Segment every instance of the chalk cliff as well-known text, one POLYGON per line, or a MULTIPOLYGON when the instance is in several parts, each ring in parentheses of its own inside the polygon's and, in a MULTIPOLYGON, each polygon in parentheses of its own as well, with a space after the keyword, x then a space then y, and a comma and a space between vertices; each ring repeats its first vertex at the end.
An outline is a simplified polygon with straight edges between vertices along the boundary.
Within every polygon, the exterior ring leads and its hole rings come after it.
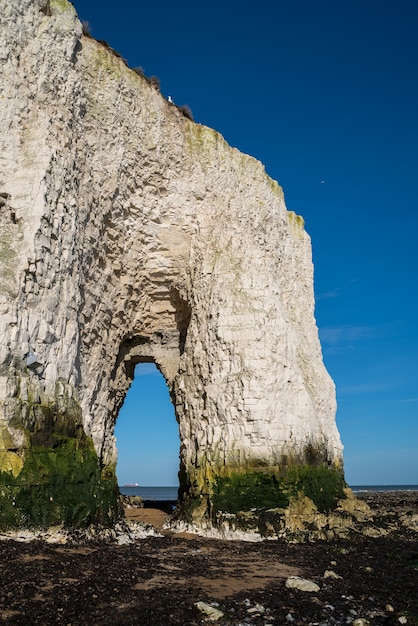
POLYGON ((323 364, 314 314, 313 275, 310 241, 300 217, 286 210, 281 187, 267 176, 261 163, 229 146, 217 132, 191 121, 103 44, 85 35, 72 5, 65 0, 0 0, 1 23, 0 46, 1 81, 0 112, 0 483, 3 502, 0 525, 50 524, 61 520, 69 524, 112 521, 117 513, 115 482, 116 448, 113 429, 137 362, 154 361, 167 380, 179 424, 181 513, 196 520, 213 515, 244 494, 248 502, 268 505, 319 470, 342 476, 342 448, 335 421, 335 387, 323 364))

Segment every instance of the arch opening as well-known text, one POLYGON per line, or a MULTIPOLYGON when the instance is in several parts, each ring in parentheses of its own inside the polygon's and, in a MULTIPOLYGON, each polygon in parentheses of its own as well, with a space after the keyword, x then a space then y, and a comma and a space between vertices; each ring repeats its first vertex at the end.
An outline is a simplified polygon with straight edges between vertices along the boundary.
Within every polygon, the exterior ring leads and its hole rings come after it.
POLYGON ((134 366, 133 380, 117 416, 114 433, 116 438, 117 456, 116 474, 120 488, 138 484, 140 496, 141 488, 158 487, 163 498, 162 488, 171 487, 170 494, 175 494, 176 499, 179 486, 179 453, 180 447, 179 430, 166 379, 152 359, 144 358, 134 366))

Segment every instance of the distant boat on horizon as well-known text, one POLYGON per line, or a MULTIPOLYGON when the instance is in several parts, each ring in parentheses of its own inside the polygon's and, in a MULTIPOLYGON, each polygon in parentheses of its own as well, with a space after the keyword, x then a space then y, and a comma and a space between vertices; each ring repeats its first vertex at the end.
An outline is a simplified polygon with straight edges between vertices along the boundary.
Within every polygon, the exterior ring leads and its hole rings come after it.
POLYGON ((138 487, 140 486, 139 483, 126 483, 128 484, 124 484, 121 486, 126 487, 138 487))

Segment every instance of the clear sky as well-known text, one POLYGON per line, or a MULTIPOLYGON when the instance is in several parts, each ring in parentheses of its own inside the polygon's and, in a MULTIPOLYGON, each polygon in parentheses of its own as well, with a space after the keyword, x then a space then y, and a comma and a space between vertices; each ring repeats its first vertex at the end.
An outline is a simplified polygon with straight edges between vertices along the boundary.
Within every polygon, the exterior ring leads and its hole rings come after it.
MULTIPOLYGON (((147 76, 159 76, 162 94, 190 107, 196 121, 218 130, 231 145, 263 161, 268 174, 283 186, 288 209, 302 215, 312 240, 315 271, 316 318, 319 327, 325 363, 336 384, 338 405, 337 421, 345 448, 346 479, 351 484, 418 484, 418 92, 418 2, 414 0, 239 0, 139 2, 135 0, 74 0, 81 20, 88 21, 93 37, 105 40, 125 57, 131 67, 142 66, 147 76)), ((179 440, 171 406, 161 407, 165 381, 147 368, 136 379, 117 424, 119 482, 139 482, 144 485, 174 485, 177 481, 179 440), (140 390, 153 392, 151 401, 139 396, 140 390)))

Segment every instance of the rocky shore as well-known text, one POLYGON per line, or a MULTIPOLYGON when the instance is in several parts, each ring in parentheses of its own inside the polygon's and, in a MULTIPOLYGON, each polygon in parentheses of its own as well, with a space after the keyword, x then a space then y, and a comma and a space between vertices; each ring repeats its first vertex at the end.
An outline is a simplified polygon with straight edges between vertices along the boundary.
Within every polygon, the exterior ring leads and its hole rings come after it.
POLYGON ((67 626, 96 625, 195 626, 210 622, 228 626, 315 625, 418 624, 418 492, 393 492, 360 494, 374 512, 374 527, 382 531, 355 534, 348 539, 296 543, 274 540, 251 542, 218 540, 163 530, 163 524, 170 509, 170 503, 127 509, 131 524, 142 531, 143 538, 128 542, 98 539, 60 539, 40 538, 27 541, 24 534, 0 541, 1 558, 0 621, 5 624, 44 625, 63 624, 67 626))

